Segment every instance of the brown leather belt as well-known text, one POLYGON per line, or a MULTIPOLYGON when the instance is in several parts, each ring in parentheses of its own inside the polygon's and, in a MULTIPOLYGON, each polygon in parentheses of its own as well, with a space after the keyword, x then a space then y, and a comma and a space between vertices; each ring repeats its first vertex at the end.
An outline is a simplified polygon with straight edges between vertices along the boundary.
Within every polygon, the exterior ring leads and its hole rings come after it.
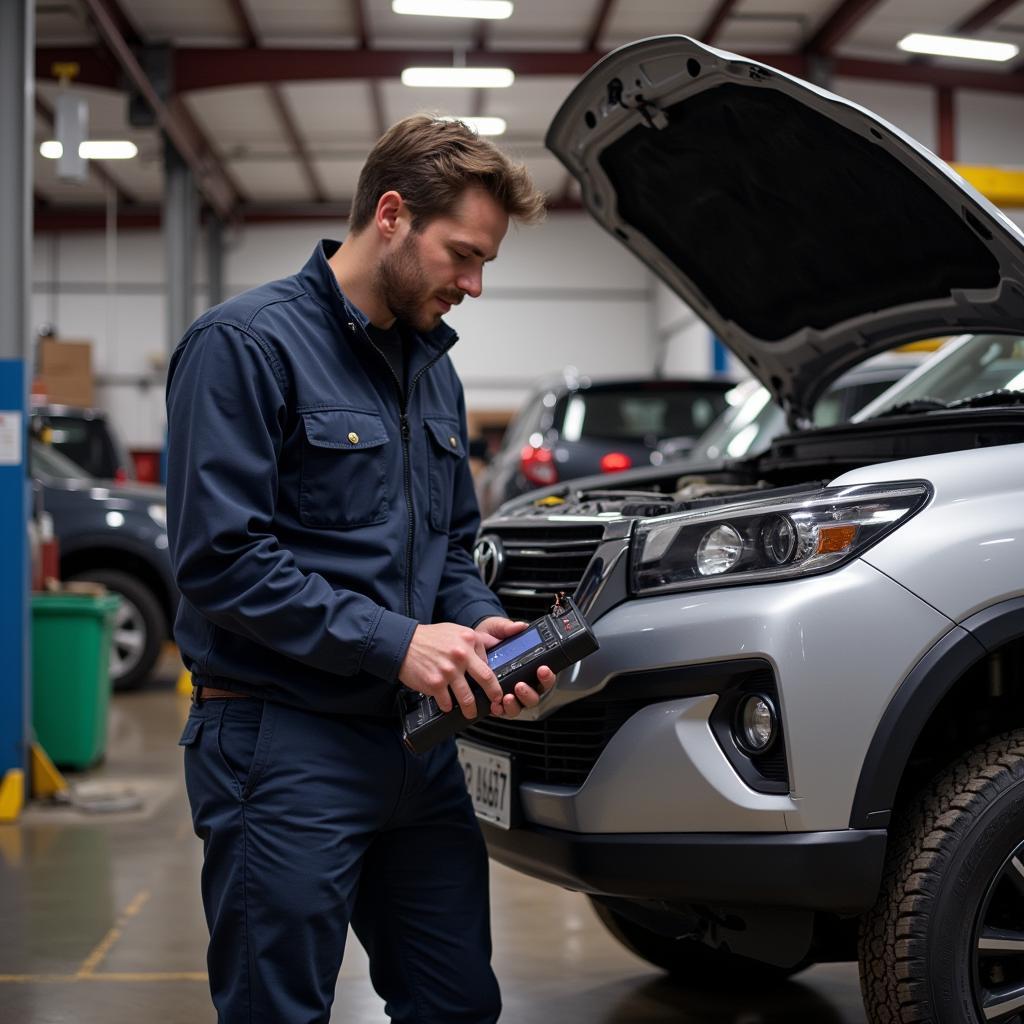
POLYGON ((238 699, 250 700, 255 699, 249 695, 214 687, 194 685, 192 689, 192 702, 197 704, 210 699, 238 699))

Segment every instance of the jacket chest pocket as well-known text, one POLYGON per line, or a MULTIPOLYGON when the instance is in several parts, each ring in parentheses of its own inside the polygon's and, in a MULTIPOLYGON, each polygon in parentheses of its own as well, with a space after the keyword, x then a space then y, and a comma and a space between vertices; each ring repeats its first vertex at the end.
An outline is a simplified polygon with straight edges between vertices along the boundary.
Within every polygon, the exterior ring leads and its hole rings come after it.
POLYGON ((343 409, 309 411, 301 413, 305 435, 302 448, 300 478, 299 515, 303 525, 320 528, 346 528, 376 524, 386 520, 389 512, 387 489, 388 433, 380 415, 366 411, 343 409))
POLYGON ((428 438, 429 480, 430 488, 430 524, 435 530, 445 533, 449 532, 456 470, 461 459, 465 457, 465 451, 460 437, 458 420, 439 417, 425 417, 424 422, 428 438))

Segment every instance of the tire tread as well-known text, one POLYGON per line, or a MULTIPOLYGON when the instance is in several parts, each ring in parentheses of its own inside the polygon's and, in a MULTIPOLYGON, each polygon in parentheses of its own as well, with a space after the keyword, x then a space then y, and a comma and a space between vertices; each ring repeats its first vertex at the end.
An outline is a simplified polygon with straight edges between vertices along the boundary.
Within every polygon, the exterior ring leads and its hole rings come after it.
POLYGON ((944 869, 982 811, 1012 784, 1024 778, 1024 729, 998 735, 979 745, 932 780, 919 795, 915 810, 899 823, 892 837, 878 900, 862 921, 859 942, 859 961, 862 992, 870 1024, 925 1024, 934 1020, 927 977, 927 927, 944 869))

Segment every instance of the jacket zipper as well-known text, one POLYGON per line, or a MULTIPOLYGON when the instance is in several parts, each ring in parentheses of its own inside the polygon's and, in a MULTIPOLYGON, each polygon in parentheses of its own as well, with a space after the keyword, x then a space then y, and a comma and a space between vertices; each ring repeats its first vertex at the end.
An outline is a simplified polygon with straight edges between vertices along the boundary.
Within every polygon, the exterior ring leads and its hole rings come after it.
MULTIPOLYGON (((454 334, 445 348, 419 370, 409 383, 407 391, 403 393, 401 383, 390 362, 365 329, 361 329, 364 337, 386 366, 398 393, 400 412, 400 427, 403 461, 403 482, 405 491, 407 511, 407 525, 406 568, 404 593, 406 617, 413 618, 412 600, 413 556, 415 536, 415 515, 412 493, 410 442, 411 432, 407 413, 412 394, 419 379, 443 357, 458 340, 458 335, 454 334)), ((355 322, 349 322, 349 327, 355 330, 355 322)))

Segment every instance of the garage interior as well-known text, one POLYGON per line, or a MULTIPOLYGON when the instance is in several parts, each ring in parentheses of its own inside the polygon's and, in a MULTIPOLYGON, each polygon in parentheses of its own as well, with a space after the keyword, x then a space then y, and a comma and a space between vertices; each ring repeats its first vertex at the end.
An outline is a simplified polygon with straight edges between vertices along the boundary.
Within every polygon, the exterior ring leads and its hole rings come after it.
MULTIPOLYGON (((549 202, 544 224, 511 230, 478 298, 450 314, 463 340, 451 356, 465 388, 470 433, 493 455, 510 420, 541 379, 684 377, 739 382, 748 374, 693 310, 586 214, 578 183, 543 145, 550 121, 578 81, 604 54, 640 38, 679 33, 782 70, 872 110, 949 163, 1015 223, 1024 227, 1024 54, 1002 63, 908 53, 896 44, 911 32, 1024 44, 1024 0, 517 0, 506 20, 402 15, 386 0, 309 0, 299 7, 266 0, 229 0, 171 5, 144 0, 3 0, 0 6, 0 521, 5 553, 0 570, 0 642, 7 667, 0 684, 0 1023, 120 1024, 149 1014, 168 1024, 212 1018, 205 963, 207 937, 199 886, 203 848, 192 832, 177 740, 189 709, 190 681, 169 633, 170 608, 156 581, 132 607, 137 618, 104 619, 112 653, 134 665, 151 643, 152 663, 102 700, 93 738, 71 737, 67 756, 36 742, 43 719, 58 735, 83 714, 60 687, 48 696, 35 675, 40 643, 57 656, 46 676, 81 673, 81 641, 39 625, 62 592, 101 603, 99 584, 130 574, 134 555, 103 563, 53 549, 52 523, 26 538, 26 512, 46 501, 26 470, 28 437, 52 445, 75 428, 59 420, 61 406, 94 408, 128 450, 127 475, 157 489, 163 479, 167 358, 191 322, 209 306, 300 268, 319 238, 342 239, 363 156, 390 124, 417 111, 490 120, 497 144, 525 163, 549 202), (415 66, 510 69, 515 81, 507 88, 417 88, 402 84, 402 71, 415 66), (68 147, 89 140, 127 143, 128 158, 79 158, 68 147), (160 632, 143 642, 136 632, 149 616, 160 632), (49 144, 70 130, 59 159, 49 144)), ((508 1022, 865 1023, 856 963, 819 964, 772 991, 690 992, 618 944, 600 925, 586 897, 491 864, 493 953, 508 1022)), ((369 1024, 387 1019, 353 935, 339 979, 332 1019, 369 1024)), ((154 488, 140 515, 159 518, 162 500, 154 488)), ((110 675, 89 681, 83 685, 110 689, 110 675)))

